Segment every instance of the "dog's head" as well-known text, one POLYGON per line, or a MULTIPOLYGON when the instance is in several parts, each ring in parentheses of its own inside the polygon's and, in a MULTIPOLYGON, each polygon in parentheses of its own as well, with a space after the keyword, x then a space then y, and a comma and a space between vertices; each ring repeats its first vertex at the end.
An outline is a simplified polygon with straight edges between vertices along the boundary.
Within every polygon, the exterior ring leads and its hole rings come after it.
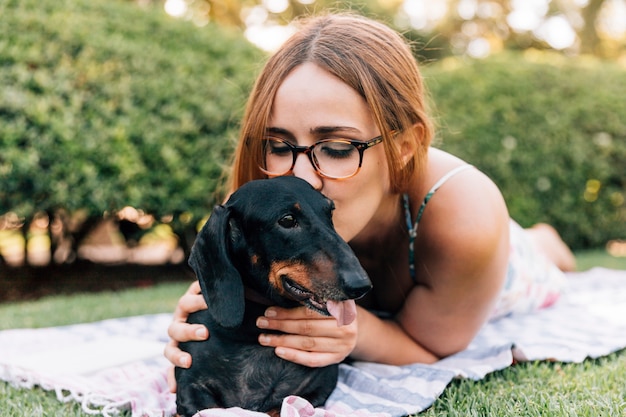
POLYGON ((371 283, 356 257, 345 241, 335 232, 332 222, 333 202, 312 188, 306 181, 293 177, 276 178, 252 181, 239 188, 223 206, 216 206, 193 246, 189 262, 198 277, 211 314, 221 326, 231 328, 239 326, 243 320, 244 304, 244 284, 263 294, 278 306, 291 307, 301 304, 327 315, 333 315, 341 325, 354 320, 355 309, 353 300, 359 298, 371 289, 371 283))

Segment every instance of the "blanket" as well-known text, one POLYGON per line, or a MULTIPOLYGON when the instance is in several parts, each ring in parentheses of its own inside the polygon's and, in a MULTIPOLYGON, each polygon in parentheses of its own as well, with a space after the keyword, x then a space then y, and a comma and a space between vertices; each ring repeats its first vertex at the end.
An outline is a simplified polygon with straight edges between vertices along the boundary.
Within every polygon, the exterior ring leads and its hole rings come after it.
MULTIPOLYGON (((513 362, 542 360, 576 362, 598 357, 626 348, 626 271, 596 268, 588 271, 568 274, 569 283, 560 301, 552 307, 530 314, 509 316, 487 323, 466 350, 431 365, 392 366, 360 362, 341 365, 338 385, 323 408, 314 408, 304 399, 293 396, 284 399, 280 417, 394 417, 417 413, 431 406, 454 378, 469 378, 478 380, 490 373, 510 366, 513 362)), ((166 375, 169 364, 162 356, 163 347, 168 339, 166 331, 171 319, 169 313, 107 320, 99 322, 40 329, 13 329, 0 332, 0 378, 16 386, 28 388, 36 385, 55 392, 60 401, 79 401, 86 413, 110 416, 124 409, 132 409, 132 416, 167 416, 175 414, 175 396, 168 392, 166 375)), ((200 417, 267 417, 261 413, 234 408, 200 411, 200 417)))

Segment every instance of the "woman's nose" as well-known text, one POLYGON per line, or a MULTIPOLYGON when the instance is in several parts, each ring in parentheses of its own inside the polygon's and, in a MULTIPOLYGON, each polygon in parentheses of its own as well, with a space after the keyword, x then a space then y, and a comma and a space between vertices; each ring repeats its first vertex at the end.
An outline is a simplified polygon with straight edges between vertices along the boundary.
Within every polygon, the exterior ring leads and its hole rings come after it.
POLYGON ((293 167, 293 175, 302 179, 306 181, 314 188, 319 191, 322 187, 322 178, 317 172, 307 154, 300 153, 297 157, 295 163, 293 167))

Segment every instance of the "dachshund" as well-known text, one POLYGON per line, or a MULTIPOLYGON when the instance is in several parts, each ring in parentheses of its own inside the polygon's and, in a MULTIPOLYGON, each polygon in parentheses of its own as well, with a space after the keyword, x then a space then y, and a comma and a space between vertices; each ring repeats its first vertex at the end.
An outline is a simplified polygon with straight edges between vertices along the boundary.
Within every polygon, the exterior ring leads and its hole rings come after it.
POLYGON ((190 416, 203 409, 237 407, 277 415, 285 396, 295 395, 305 398, 314 406, 322 406, 337 384, 338 365, 312 368, 286 361, 276 356, 272 347, 261 346, 257 340, 261 332, 256 326, 256 320, 271 305, 289 308, 303 305, 324 315, 336 317, 338 325, 348 324, 356 318, 355 300, 367 293, 372 287, 371 281, 348 245, 334 230, 332 219, 334 203, 303 180, 292 176, 250 181, 233 193, 225 204, 216 206, 197 237, 191 251, 189 263, 199 280, 208 309, 190 315, 187 322, 204 324, 208 327, 210 336, 207 341, 181 343, 179 347, 193 356, 190 369, 176 368, 177 392, 177 413, 182 416, 190 416))

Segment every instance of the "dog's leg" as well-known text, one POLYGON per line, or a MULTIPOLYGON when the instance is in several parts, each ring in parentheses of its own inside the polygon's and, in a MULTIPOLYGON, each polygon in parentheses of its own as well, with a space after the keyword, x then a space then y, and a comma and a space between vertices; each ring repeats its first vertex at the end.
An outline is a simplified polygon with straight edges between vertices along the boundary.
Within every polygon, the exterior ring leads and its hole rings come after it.
POLYGON ((209 390, 192 382, 188 384, 179 384, 177 392, 177 414, 183 417, 190 417, 200 411, 197 406, 201 404, 203 409, 220 407, 215 398, 209 390))

